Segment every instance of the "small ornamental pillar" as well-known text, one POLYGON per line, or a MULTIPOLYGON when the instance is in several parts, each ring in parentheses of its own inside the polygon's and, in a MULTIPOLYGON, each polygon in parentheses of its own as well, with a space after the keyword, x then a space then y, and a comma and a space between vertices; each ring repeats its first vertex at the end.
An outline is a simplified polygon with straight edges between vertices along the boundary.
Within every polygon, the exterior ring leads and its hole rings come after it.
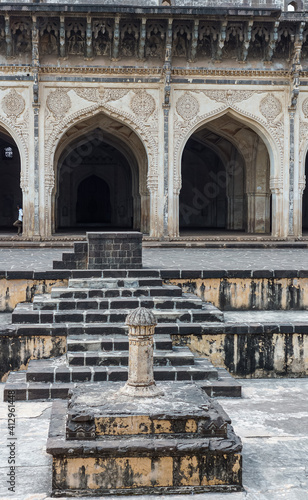
POLYGON ((156 323, 153 313, 148 309, 140 307, 130 313, 126 319, 126 323, 129 327, 128 338, 129 336, 129 367, 128 380, 121 392, 127 395, 135 397, 154 397, 164 394, 161 390, 157 388, 154 378, 153 369, 153 340, 156 323))

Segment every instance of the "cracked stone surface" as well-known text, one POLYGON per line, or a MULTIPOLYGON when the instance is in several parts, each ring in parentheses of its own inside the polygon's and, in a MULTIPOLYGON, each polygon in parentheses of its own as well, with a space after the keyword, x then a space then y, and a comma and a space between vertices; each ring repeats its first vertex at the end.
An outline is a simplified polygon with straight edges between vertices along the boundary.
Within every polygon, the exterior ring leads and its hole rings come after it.
MULTIPOLYGON (((243 394, 242 399, 230 398, 218 398, 219 402, 232 419, 235 432, 240 436, 243 442, 243 482, 245 491, 239 493, 194 495, 194 500, 230 500, 308 500, 308 379, 264 379, 262 380, 242 380, 243 394)), ((6 485, 7 445, 7 403, 0 402, 0 499, 33 500, 50 500, 51 480, 51 457, 45 453, 49 422, 51 403, 41 402, 16 402, 17 414, 17 480, 16 493, 8 493, 6 485)), ((190 500, 192 495, 167 495, 165 500, 190 500)), ((157 496, 146 496, 146 500, 157 500, 157 496)), ((4 384, 0 384, 0 401, 2 401, 2 393, 4 384)), ((111 500, 119 499, 119 497, 107 497, 111 500)))

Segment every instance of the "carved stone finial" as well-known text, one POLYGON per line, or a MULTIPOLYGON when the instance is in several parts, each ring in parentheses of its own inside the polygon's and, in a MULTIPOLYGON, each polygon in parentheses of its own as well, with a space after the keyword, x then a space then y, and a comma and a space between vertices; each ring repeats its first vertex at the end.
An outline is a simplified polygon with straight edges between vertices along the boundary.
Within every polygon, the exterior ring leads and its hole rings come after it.
POLYGON ((130 326, 155 326, 157 323, 155 318, 151 310, 143 307, 139 307, 133 311, 127 316, 126 320, 126 324, 130 326))
POLYGON ((163 394, 161 390, 156 387, 153 371, 153 341, 155 326, 157 323, 153 314, 149 309, 139 307, 133 311, 127 316, 126 323, 129 327, 129 365, 128 380, 121 392, 126 395, 133 397, 155 397, 163 394))

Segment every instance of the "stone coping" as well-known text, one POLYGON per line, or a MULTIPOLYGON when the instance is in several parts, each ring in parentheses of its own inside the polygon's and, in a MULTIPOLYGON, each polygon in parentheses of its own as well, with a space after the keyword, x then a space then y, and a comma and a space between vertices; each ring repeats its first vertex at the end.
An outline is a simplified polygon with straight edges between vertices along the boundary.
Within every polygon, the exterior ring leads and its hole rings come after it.
POLYGON ((11 280, 15 279, 46 280, 77 278, 84 278, 117 277, 121 278, 130 277, 137 277, 143 275, 143 277, 149 277, 155 273, 155 277, 159 277, 164 280, 171 280, 184 279, 188 280, 201 279, 222 279, 226 278, 243 279, 263 279, 308 278, 308 269, 272 270, 265 269, 247 270, 223 270, 219 269, 203 270, 202 269, 196 270, 152 269, 142 268, 144 269, 126 270, 50 270, 45 271, 25 270, 0 270, 0 279, 6 279, 11 280))

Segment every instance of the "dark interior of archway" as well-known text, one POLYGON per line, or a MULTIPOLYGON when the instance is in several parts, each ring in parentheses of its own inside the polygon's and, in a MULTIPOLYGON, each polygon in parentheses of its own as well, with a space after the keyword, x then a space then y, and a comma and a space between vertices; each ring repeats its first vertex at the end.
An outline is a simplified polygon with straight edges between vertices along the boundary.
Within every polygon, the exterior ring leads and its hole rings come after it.
POLYGON ((96 175, 92 175, 80 182, 77 191, 76 216, 76 223, 111 223, 111 212, 110 191, 107 183, 102 179, 96 175))
MULTIPOLYGON (((308 230, 308 188, 306 183, 306 185, 303 195, 302 210, 302 227, 305 232, 307 232, 308 230)), ((307 184, 308 175, 308 154, 306 155, 305 170, 306 181, 307 184)))
POLYGON ((15 233, 17 229, 12 227, 13 222, 17 219, 18 213, 16 208, 17 204, 22 205, 22 191, 20 187, 20 155, 16 144, 13 138, 0 130, 0 158, 1 172, 0 195, 0 225, 1 229, 10 230, 15 233))
POLYGON ((180 212, 180 230, 213 229, 225 229, 227 224, 227 210, 226 185, 225 181, 220 182, 220 177, 225 175, 225 167, 219 156, 211 148, 197 140, 192 136, 187 143, 183 153, 182 164, 182 186, 180 194, 179 210, 180 212))
POLYGON ((58 177, 57 218, 57 230, 65 230, 72 228, 81 230, 87 230, 92 228, 106 230, 132 229, 133 225, 132 171, 128 161, 122 152, 94 132, 90 137, 80 139, 78 143, 69 148, 70 153, 60 160, 58 177))

